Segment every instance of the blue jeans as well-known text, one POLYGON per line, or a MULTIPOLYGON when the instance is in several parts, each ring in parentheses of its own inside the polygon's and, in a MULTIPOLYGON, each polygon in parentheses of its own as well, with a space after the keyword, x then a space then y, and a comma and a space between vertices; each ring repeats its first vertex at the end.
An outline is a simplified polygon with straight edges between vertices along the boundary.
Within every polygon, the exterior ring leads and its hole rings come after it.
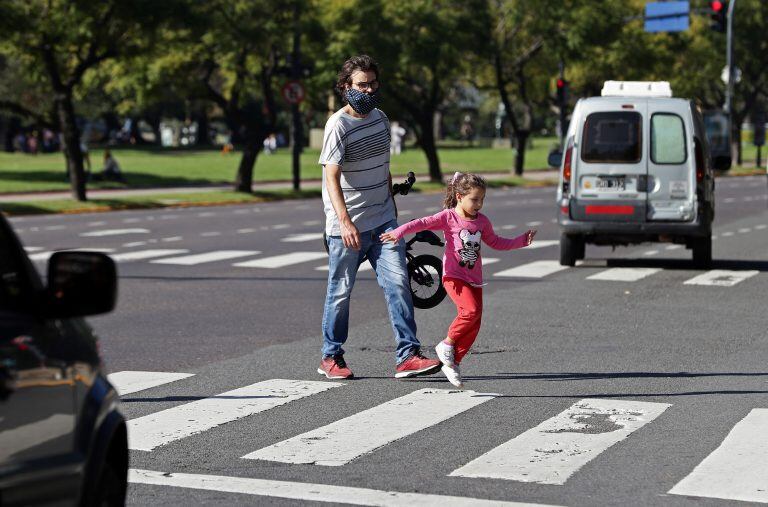
POLYGON ((374 270, 379 284, 383 290, 396 342, 396 356, 398 364, 406 359, 416 349, 420 347, 420 343, 416 337, 416 326, 405 253, 405 246, 402 240, 397 243, 382 243, 379 238, 382 233, 397 228, 397 222, 393 220, 374 229, 360 233, 361 239, 361 247, 359 251, 345 247, 340 236, 328 236, 329 258, 329 270, 327 291, 322 326, 323 336, 322 357, 334 356, 345 353, 342 348, 348 337, 348 329, 350 298, 359 266, 366 255, 374 270))

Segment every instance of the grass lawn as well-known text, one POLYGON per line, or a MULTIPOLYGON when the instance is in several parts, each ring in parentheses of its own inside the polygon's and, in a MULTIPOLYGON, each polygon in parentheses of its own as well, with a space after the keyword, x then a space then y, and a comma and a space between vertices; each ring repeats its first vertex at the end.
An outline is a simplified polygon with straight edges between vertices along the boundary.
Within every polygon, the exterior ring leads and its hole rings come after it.
MULTIPOLYGON (((216 150, 158 149, 116 148, 111 151, 121 167, 130 187, 159 187, 229 183, 233 181, 240 159, 240 153, 223 154, 216 150)), ((59 153, 34 155, 0 152, 0 193, 40 191, 69 190, 69 183, 64 179, 65 167, 63 155, 59 153)), ((457 170, 480 172, 498 172, 511 171, 515 152, 509 149, 446 147, 438 150, 442 171, 447 174, 457 170)), ((291 151, 285 148, 272 155, 260 155, 255 166, 254 179, 260 181, 291 180, 291 151)), ((392 158, 391 168, 394 174, 404 174, 410 171, 423 175, 427 174, 427 162, 421 150, 411 148, 392 158)), ((546 169, 546 158, 554 137, 534 140, 526 156, 526 170, 546 169)), ((317 162, 320 150, 306 149, 301 157, 301 179, 317 179, 321 177, 321 167, 317 162)), ((93 171, 98 172, 102 168, 103 149, 92 149, 90 155, 93 171)), ((91 182, 88 188, 125 188, 124 184, 112 182, 91 182)))

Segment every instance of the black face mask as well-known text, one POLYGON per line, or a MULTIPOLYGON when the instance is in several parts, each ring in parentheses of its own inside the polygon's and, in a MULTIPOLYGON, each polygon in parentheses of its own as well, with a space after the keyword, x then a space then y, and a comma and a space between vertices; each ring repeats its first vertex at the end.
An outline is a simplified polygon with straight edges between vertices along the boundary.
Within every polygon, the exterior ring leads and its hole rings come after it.
POLYGON ((362 115, 367 115, 379 104, 380 98, 379 90, 378 89, 370 93, 362 92, 353 88, 349 88, 346 92, 346 99, 355 112, 362 115))

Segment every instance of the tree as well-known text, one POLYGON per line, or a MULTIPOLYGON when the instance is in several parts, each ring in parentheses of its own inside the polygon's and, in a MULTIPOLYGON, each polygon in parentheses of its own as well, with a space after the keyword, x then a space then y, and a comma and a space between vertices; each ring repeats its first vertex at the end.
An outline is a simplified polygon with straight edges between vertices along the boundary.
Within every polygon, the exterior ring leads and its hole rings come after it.
POLYGON ((326 0, 320 9, 325 14, 324 23, 329 27, 329 40, 326 65, 330 62, 338 69, 343 61, 353 54, 367 53, 377 60, 382 70, 382 96, 388 97, 385 110, 391 115, 402 115, 413 128, 418 142, 428 161, 431 181, 441 181, 442 177, 437 150, 434 119, 445 99, 448 90, 472 70, 468 66, 469 55, 481 50, 483 29, 487 24, 487 8, 484 0, 392 0, 385 2, 378 0, 360 0, 344 3, 326 0))
POLYGON ((80 141, 81 134, 76 121, 75 96, 87 72, 99 67, 107 60, 144 51, 151 42, 152 35, 160 25, 184 15, 174 0, 159 2, 148 0, 106 0, 95 2, 84 0, 4 0, 3 15, 0 21, 0 53, 9 60, 18 62, 18 70, 35 89, 35 94, 51 97, 43 101, 6 99, 0 102, 2 108, 57 127, 63 136, 66 164, 74 199, 86 201, 86 185, 80 141))

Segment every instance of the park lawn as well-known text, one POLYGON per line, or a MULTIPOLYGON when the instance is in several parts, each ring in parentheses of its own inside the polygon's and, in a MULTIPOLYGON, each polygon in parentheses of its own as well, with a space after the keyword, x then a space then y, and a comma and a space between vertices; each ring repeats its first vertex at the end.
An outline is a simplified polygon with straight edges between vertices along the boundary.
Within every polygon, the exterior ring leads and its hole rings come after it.
MULTIPOLYGON (((164 187, 192 185, 226 184, 234 181, 241 154, 237 152, 224 154, 216 150, 113 148, 112 152, 128 181, 127 185, 115 182, 89 182, 89 188, 164 187)), ((29 192, 69 190, 69 183, 65 180, 64 159, 61 153, 34 155, 0 152, 0 193, 29 192)), ((446 147, 438 151, 442 169, 446 174, 454 171, 495 172, 510 171, 514 160, 514 150, 473 147, 446 147)), ((254 171, 255 182, 290 180, 292 163, 290 148, 284 148, 271 155, 259 154, 254 171)), ((391 166, 393 174, 401 176, 412 170, 418 175, 426 175, 429 169, 426 159, 421 149, 411 148, 392 158, 391 166)), ((546 169, 546 157, 552 139, 534 140, 532 149, 527 151, 526 170, 546 169)), ((302 180, 321 178, 321 167, 318 163, 319 149, 305 149, 299 162, 302 180)), ((90 155, 93 171, 98 173, 102 167, 103 149, 92 149, 90 155)))

